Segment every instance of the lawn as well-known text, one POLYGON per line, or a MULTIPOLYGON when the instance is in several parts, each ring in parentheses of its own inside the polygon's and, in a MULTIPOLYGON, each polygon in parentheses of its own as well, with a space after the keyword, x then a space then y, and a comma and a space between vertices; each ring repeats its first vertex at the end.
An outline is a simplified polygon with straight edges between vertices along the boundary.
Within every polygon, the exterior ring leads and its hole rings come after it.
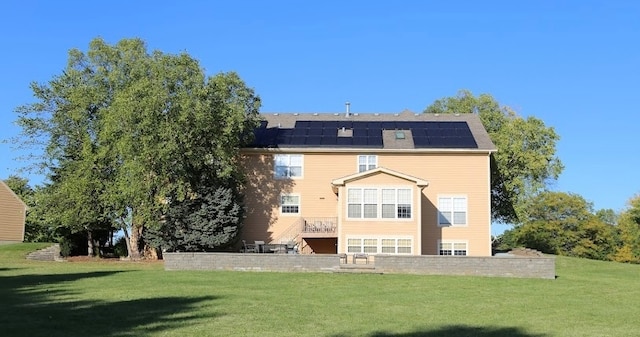
POLYGON ((397 275, 306 273, 164 271, 162 263, 108 262, 34 262, 23 259, 28 252, 44 246, 40 244, 0 245, 0 336, 219 336, 401 336, 405 337, 474 336, 486 337, 591 336, 640 336, 640 266, 558 257, 556 280, 397 275))

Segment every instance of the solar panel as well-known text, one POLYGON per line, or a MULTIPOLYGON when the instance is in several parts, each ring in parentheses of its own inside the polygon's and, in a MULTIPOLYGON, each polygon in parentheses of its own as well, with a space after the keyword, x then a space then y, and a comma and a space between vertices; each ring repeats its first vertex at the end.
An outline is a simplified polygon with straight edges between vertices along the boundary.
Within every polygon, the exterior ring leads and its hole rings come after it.
POLYGON ((321 145, 329 146, 332 145, 336 145, 337 143, 337 136, 333 136, 335 137, 323 137, 321 141, 321 145))
POLYGON ((396 122, 392 122, 388 121, 389 122, 381 122, 380 125, 382 129, 392 130, 397 128, 396 126, 396 122))
POLYGON ((295 127, 297 128, 293 129, 293 135, 300 136, 302 136, 307 135, 308 131, 308 129, 306 128, 299 128, 295 127))
POLYGON ((427 147, 430 145, 429 138, 427 137, 416 137, 414 136, 413 138, 415 147, 421 147, 419 148, 427 147))
POLYGON ((307 136, 307 140, 305 145, 312 145, 310 146, 317 145, 321 145, 322 137, 323 136, 307 136))
POLYGON ((293 135, 290 140, 290 144, 293 145, 304 145, 306 144, 307 136, 299 136, 293 135))
POLYGON ((338 126, 338 121, 324 121, 323 124, 323 128, 332 128, 336 129, 338 126))
POLYGON ((308 128, 310 122, 308 121, 296 121, 295 126, 295 128, 308 128))
POLYGON ((383 145, 383 138, 381 137, 368 137, 368 143, 367 145, 373 146, 377 146, 382 147, 383 145))
POLYGON ((364 128, 354 128, 353 131, 353 136, 356 137, 366 137, 368 134, 368 130, 364 128))
POLYGON ((255 138, 252 146, 263 147, 275 147, 281 145, 293 146, 324 147, 383 147, 382 130, 411 130, 414 146, 418 148, 477 148, 477 144, 466 122, 462 121, 365 121, 340 120, 333 121, 296 121, 294 128, 288 128, 268 127, 267 121, 261 121, 259 126, 254 131, 255 138), (352 137, 337 137, 338 129, 343 128, 353 130, 352 137))
POLYGON ((323 122, 321 121, 307 121, 308 125, 309 128, 316 129, 322 129, 323 127, 323 122))
POLYGON ((338 136, 336 145, 341 146, 349 146, 353 145, 353 138, 349 137, 339 137, 338 136))
POLYGON ((365 146, 368 144, 367 139, 367 137, 355 137, 354 135, 353 140, 353 142, 352 142, 354 146, 365 146))
POLYGON ((353 126, 353 122, 351 121, 339 121, 337 125, 338 128, 342 128, 351 129, 353 126))

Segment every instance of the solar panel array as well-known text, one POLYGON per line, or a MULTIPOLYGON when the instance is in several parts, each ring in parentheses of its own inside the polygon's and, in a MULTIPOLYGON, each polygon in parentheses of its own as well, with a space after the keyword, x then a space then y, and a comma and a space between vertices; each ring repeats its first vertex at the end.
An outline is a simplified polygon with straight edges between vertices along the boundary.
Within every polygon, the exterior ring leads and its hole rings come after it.
POLYGON ((255 130, 255 136, 254 147, 328 147, 383 148, 383 130, 410 130, 412 135, 415 148, 477 148, 477 144, 466 122, 462 121, 420 121, 416 122, 402 121, 297 121, 293 128, 268 127, 265 122, 255 130), (338 129, 352 129, 352 137, 338 137, 338 129))

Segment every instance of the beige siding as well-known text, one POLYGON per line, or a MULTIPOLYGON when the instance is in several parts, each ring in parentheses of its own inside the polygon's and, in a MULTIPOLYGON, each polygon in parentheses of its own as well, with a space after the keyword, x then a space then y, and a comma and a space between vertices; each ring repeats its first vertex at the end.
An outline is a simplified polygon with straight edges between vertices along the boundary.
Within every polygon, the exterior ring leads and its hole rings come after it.
POLYGON ((0 241, 16 241, 21 242, 24 238, 24 228, 26 208, 25 204, 2 182, 0 182, 0 241))
POLYGON ((356 235, 413 237, 414 254, 436 254, 438 240, 468 240, 469 255, 482 256, 490 255, 489 157, 487 153, 482 154, 464 153, 457 154, 417 153, 408 154, 378 153, 378 166, 428 181, 430 185, 421 191, 414 182, 384 174, 378 174, 347 183, 342 189, 352 186, 390 186, 397 187, 410 186, 414 189, 412 216, 411 220, 378 221, 346 220, 346 195, 340 206, 331 183, 334 179, 345 177, 357 173, 357 155, 374 153, 305 153, 301 152, 291 152, 304 154, 303 179, 274 179, 273 166, 273 153, 247 153, 244 158, 244 165, 247 170, 246 204, 249 212, 245 222, 243 237, 247 240, 277 240, 301 217, 340 217, 338 245, 340 251, 344 251, 346 237, 356 235), (468 200, 468 227, 437 227, 437 204, 439 195, 465 195, 468 200), (300 216, 280 215, 280 194, 300 194, 300 216))

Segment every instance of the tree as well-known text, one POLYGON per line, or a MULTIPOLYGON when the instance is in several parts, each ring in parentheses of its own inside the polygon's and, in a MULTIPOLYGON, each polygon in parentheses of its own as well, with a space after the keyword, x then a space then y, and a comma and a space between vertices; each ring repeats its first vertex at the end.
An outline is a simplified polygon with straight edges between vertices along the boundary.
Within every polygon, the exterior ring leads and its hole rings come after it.
POLYGON ((523 118, 516 115, 514 111, 508 107, 499 104, 491 95, 485 94, 476 97, 470 91, 462 90, 454 97, 448 97, 437 100, 425 109, 424 113, 474 113, 478 115, 488 133, 498 150, 492 157, 492 217, 494 222, 513 223, 518 223, 526 217, 526 203, 529 198, 544 190, 549 180, 557 179, 563 168, 560 160, 556 155, 556 142, 559 138, 552 127, 547 127, 541 120, 534 117, 523 118))
POLYGON ((618 228, 621 244, 613 256, 613 260, 620 262, 635 263, 640 263, 640 196, 634 196, 629 200, 627 209, 620 214, 618 228))
POLYGON ((528 218, 520 225, 509 231, 507 237, 511 243, 536 249, 546 253, 603 260, 608 260, 615 251, 618 244, 614 226, 607 224, 594 214, 592 205, 579 195, 561 192, 551 192, 547 191, 539 194, 528 203, 528 218))
POLYGON ((157 247, 161 247, 166 251, 184 251, 191 252, 221 250, 226 248, 235 243, 244 213, 240 200, 236 200, 239 195, 230 188, 220 187, 216 189, 206 187, 194 198, 175 203, 166 214, 164 223, 157 229, 146 229, 145 238, 157 247))
POLYGON ((41 142, 47 146, 41 164, 48 169, 52 191, 66 201, 60 220, 66 226, 88 230, 108 224, 119 225, 127 237, 129 256, 138 258, 140 235, 145 227, 158 227, 164 213, 173 206, 196 195, 199 185, 219 186, 243 180, 237 162, 239 150, 247 141, 252 129, 256 126, 260 100, 235 73, 223 73, 207 77, 197 61, 186 54, 172 55, 156 51, 149 53, 143 41, 136 39, 125 39, 111 46, 101 39, 95 39, 90 44, 87 53, 74 49, 69 52, 69 61, 64 71, 46 84, 31 84, 38 102, 18 108, 18 123, 23 129, 22 140, 24 144, 41 142))

